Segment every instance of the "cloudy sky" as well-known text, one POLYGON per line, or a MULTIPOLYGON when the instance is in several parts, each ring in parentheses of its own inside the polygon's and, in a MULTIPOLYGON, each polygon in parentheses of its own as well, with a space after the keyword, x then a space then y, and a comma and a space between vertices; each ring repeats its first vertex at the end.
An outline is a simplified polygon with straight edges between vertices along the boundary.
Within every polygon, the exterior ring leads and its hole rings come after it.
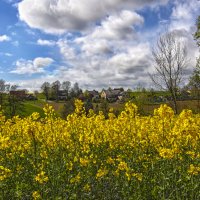
POLYGON ((0 78, 8 82, 33 90, 40 88, 41 84, 46 81, 52 82, 57 80, 64 81, 78 82, 81 88, 86 89, 98 89, 112 87, 117 87, 134 88, 140 85, 151 88, 152 84, 147 74, 153 70, 153 63, 151 50, 160 34, 167 30, 175 32, 178 36, 183 38, 188 48, 188 55, 190 59, 188 66, 188 73, 191 72, 195 64, 195 60, 199 53, 192 35, 196 29, 195 25, 197 17, 200 13, 200 1, 196 0, 0 0, 0 78))

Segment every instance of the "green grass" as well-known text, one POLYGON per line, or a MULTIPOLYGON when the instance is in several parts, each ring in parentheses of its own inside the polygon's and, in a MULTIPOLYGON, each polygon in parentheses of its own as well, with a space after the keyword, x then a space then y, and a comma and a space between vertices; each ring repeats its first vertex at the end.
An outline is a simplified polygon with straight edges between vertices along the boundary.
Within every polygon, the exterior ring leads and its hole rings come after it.
POLYGON ((39 106, 36 102, 34 104, 34 101, 28 101, 24 103, 24 109, 22 113, 22 116, 25 117, 30 115, 34 112, 38 112, 39 113, 41 117, 45 117, 44 116, 43 106, 39 106))
MULTIPOLYGON (((50 101, 46 103, 47 102, 43 99, 38 99, 40 100, 32 101, 25 101, 24 104, 24 109, 20 114, 20 116, 25 117, 30 115, 34 112, 38 112, 42 118, 44 115, 43 109, 47 103, 53 107, 57 116, 61 116, 62 109, 65 102, 58 102, 50 101)), ((199 113, 199 105, 197 100, 190 100, 186 101, 178 101, 178 109, 179 113, 184 109, 190 109, 195 113, 199 113)), ((159 107, 160 105, 160 103, 154 103, 156 104, 150 103, 144 103, 140 105, 138 105, 140 114, 149 115, 153 114, 153 111, 154 109, 159 107)), ((109 108, 113 108, 113 109, 115 113, 120 113, 123 109, 124 111, 124 104, 115 102, 116 103, 109 103, 108 106, 109 108)), ((172 104, 170 102, 166 103, 170 106, 172 106, 172 104)), ((93 103, 94 107, 96 106, 96 103, 93 103)))
POLYGON ((56 116, 61 116, 61 112, 64 104, 63 102, 52 102, 54 101, 47 102, 42 99, 38 99, 40 100, 32 101, 27 101, 23 104, 25 105, 24 112, 22 112, 23 117, 31 115, 34 112, 38 112, 42 118, 43 117, 44 117, 43 107, 44 108, 46 104, 48 104, 52 106, 53 106, 54 109, 56 114, 58 115, 56 116))

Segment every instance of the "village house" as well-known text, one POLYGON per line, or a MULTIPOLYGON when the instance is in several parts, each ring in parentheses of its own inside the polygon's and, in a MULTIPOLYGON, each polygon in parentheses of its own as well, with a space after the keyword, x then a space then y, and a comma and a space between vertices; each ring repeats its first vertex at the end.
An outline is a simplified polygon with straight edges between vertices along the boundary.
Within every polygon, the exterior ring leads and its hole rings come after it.
POLYGON ((66 100, 67 98, 67 92, 64 90, 59 90, 58 93, 58 100, 66 100))
POLYGON ((103 89, 101 93, 101 98, 108 100, 110 102, 114 102, 118 100, 122 100, 125 95, 125 93, 123 89, 119 88, 120 89, 116 88, 115 89, 111 89, 105 90, 103 89))
POLYGON ((12 96, 16 96, 14 97, 21 99, 25 99, 27 95, 27 91, 25 90, 14 90, 16 91, 11 91, 8 93, 12 96))
POLYGON ((88 91, 89 96, 90 94, 91 99, 99 99, 100 97, 99 92, 95 90, 91 90, 93 91, 88 91))

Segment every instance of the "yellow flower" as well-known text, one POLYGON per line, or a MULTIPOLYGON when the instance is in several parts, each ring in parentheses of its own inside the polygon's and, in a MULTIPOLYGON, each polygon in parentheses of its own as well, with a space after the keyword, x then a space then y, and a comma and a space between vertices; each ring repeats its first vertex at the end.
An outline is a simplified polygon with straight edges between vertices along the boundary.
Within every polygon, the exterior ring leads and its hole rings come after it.
POLYGON ((159 150, 159 155, 163 158, 168 159, 172 159, 174 157, 174 153, 171 149, 163 148, 159 150))
POLYGON ((33 199, 36 200, 41 199, 40 193, 38 191, 34 191, 32 194, 33 199))
POLYGON ((89 184, 84 185, 84 188, 83 188, 86 192, 90 192, 91 190, 91 188, 89 184))
POLYGON ((48 176, 46 176, 44 171, 42 171, 38 174, 37 175, 35 178, 35 180, 41 184, 48 182, 48 176))
POLYGON ((118 164, 118 169, 122 171, 124 170, 128 170, 128 167, 126 162, 122 161, 118 164))
POLYGON ((133 173, 132 176, 134 176, 137 180, 142 181, 143 177, 144 176, 140 173, 133 173))
POLYGON ((40 156, 43 158, 47 159, 48 157, 48 155, 46 151, 45 150, 41 152, 40 151, 40 156))
POLYGON ((80 162, 81 166, 87 167, 86 166, 88 165, 89 161, 88 159, 84 158, 80 158, 80 162))
POLYGON ((106 162, 109 164, 114 164, 115 162, 113 161, 115 160, 110 157, 108 157, 106 162))
POLYGON ((75 177, 70 180, 70 183, 76 183, 80 182, 81 178, 80 171, 75 177))
POLYGON ((2 181, 7 178, 11 176, 11 170, 2 166, 0 166, 0 181, 2 181))
POLYGON ((71 171, 73 168, 73 163, 71 162, 67 163, 66 166, 67 170, 71 171))
POLYGON ((96 177, 98 179, 102 178, 102 177, 107 175, 108 174, 108 170, 105 168, 102 169, 101 167, 97 172, 96 177))
POLYGON ((200 172, 200 167, 199 166, 195 166, 192 164, 190 164, 190 166, 188 170, 188 173, 194 175, 198 175, 200 172))

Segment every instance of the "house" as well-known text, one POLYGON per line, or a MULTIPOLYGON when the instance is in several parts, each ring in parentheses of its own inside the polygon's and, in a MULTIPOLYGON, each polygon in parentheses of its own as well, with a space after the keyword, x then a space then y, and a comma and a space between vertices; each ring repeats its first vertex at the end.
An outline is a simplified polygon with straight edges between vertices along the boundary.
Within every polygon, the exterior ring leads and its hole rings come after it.
POLYGON ((20 99, 25 99, 27 95, 26 93, 28 92, 25 90, 17 90, 15 91, 11 91, 8 93, 12 96, 14 96, 20 99))
POLYGON ((114 89, 103 90, 101 93, 101 98, 103 98, 109 101, 110 102, 114 102, 118 100, 122 100, 125 94, 125 92, 121 89, 116 88, 114 89))
POLYGON ((95 90, 91 91, 88 91, 88 93, 92 99, 99 99, 100 97, 99 92, 95 90))
POLYGON ((67 98, 67 92, 64 90, 59 90, 58 93, 58 100, 66 100, 67 98))
POLYGON ((29 101, 33 100, 37 100, 37 97, 32 94, 27 94, 25 98, 27 100, 31 100, 29 101))

